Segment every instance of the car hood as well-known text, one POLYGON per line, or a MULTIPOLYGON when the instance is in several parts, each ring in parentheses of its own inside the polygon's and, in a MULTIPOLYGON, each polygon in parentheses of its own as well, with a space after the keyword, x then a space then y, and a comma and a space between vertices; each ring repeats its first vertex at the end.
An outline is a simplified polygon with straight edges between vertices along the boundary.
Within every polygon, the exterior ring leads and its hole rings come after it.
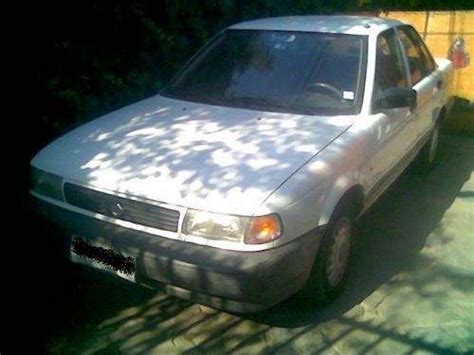
POLYGON ((352 124, 351 116, 324 117, 265 112, 200 104, 155 96, 99 118, 75 129, 54 141, 37 154, 31 163, 35 167, 63 177, 68 180, 90 186, 166 203, 210 211, 251 216, 267 197, 280 186, 298 169, 352 124))

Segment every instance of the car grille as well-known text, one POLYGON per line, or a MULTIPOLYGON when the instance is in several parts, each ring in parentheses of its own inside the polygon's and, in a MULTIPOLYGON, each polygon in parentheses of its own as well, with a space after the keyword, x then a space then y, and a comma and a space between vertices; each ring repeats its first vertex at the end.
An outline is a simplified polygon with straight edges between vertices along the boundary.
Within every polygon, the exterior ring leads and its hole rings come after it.
POLYGON ((149 204, 112 195, 69 183, 64 184, 64 194, 67 202, 72 205, 107 216, 139 224, 163 230, 175 232, 178 230, 179 212, 175 210, 149 204))

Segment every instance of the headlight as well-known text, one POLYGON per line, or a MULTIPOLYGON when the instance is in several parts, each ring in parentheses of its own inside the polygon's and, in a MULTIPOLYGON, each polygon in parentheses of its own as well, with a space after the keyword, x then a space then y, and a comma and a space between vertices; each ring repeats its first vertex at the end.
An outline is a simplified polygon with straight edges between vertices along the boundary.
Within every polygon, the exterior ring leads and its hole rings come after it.
POLYGON ((41 170, 31 166, 31 190, 37 193, 54 199, 63 200, 62 189, 62 177, 41 170))
POLYGON ((243 241, 247 244, 260 244, 272 241, 281 236, 282 232, 281 222, 277 215, 273 214, 265 216, 251 217, 236 216, 219 214, 189 209, 186 214, 183 225, 183 233, 215 240, 223 240, 239 242, 243 241))

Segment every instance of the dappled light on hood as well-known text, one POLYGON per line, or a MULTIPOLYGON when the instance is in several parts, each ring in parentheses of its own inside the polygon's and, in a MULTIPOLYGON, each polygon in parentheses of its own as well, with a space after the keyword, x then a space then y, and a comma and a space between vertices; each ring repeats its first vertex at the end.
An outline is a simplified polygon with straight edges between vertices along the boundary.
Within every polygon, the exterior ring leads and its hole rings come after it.
POLYGON ((329 124, 327 117, 272 113, 191 103, 156 96, 100 118, 71 132, 46 148, 37 157, 47 169, 74 181, 102 189, 118 192, 162 202, 225 213, 250 215, 279 186, 293 173, 348 127, 354 118, 342 120, 344 124, 329 124))

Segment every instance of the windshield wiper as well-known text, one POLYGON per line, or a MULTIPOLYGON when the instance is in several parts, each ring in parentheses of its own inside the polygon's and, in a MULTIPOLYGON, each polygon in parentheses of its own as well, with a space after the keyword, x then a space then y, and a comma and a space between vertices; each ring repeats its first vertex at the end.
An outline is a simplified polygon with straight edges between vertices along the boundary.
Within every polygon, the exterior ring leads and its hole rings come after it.
POLYGON ((287 104, 282 103, 265 97, 255 96, 232 96, 227 98, 229 102, 237 103, 248 104, 255 106, 262 106, 268 108, 277 108, 288 109, 293 110, 293 108, 287 104))
POLYGON ((272 109, 281 109, 288 113, 292 113, 304 115, 311 115, 315 113, 310 110, 303 108, 294 107, 294 105, 287 104, 264 97, 256 96, 233 96, 226 99, 230 102, 244 104, 248 104, 258 108, 265 109, 263 108, 272 109))

